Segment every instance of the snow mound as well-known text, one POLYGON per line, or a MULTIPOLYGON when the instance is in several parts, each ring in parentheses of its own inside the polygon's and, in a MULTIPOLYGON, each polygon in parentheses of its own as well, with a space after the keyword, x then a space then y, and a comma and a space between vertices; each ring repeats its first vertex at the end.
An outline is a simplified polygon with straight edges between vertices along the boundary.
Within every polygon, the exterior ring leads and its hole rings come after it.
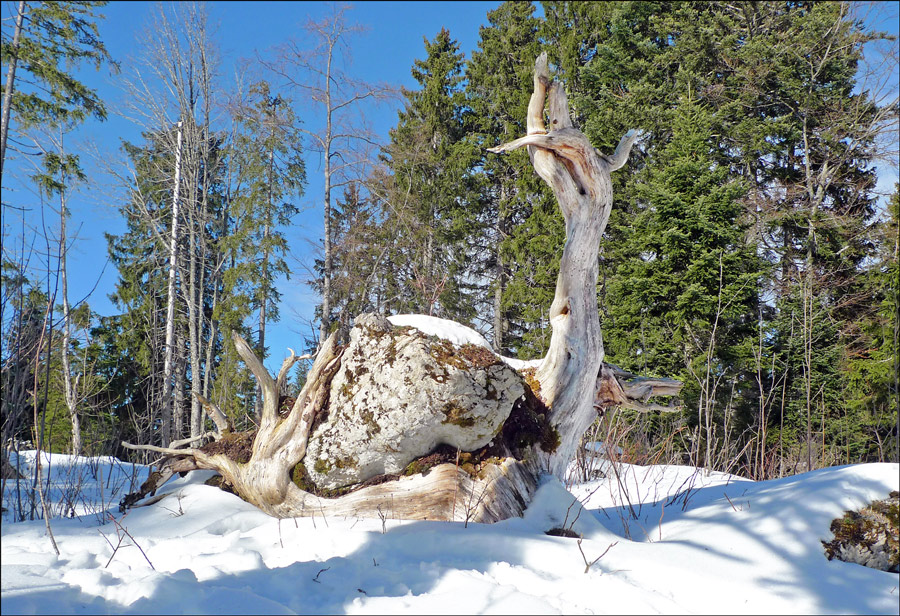
POLYGON ((457 345, 471 344, 489 349, 492 347, 483 336, 473 329, 453 321, 432 316, 416 314, 406 314, 386 317, 395 327, 412 327, 429 336, 436 336, 457 345))
MULTIPOLYGON (((50 461, 50 499, 66 498, 65 482, 82 481, 83 493, 100 495, 101 478, 107 510, 128 533, 120 545, 117 525, 93 512, 71 518, 55 516, 51 524, 61 555, 54 554, 42 519, 13 523, 7 510, 0 532, 2 614, 339 613, 549 613, 897 614, 899 575, 826 558, 822 545, 832 519, 899 488, 899 464, 867 464, 830 468, 776 480, 756 482, 685 466, 637 466, 605 461, 602 480, 572 485, 569 492, 555 478, 543 482, 524 516, 490 525, 423 521, 398 521, 387 511, 384 520, 327 517, 275 520, 233 495, 203 484, 210 472, 195 472, 166 484, 163 501, 120 515, 108 491, 130 484, 129 470, 143 477, 148 469, 114 460, 53 456, 50 461), (568 528, 582 539, 544 534, 552 528, 568 528)), ((24 452, 10 461, 29 477, 35 455, 24 452)), ((6 481, 3 507, 16 506, 16 481, 6 481)))

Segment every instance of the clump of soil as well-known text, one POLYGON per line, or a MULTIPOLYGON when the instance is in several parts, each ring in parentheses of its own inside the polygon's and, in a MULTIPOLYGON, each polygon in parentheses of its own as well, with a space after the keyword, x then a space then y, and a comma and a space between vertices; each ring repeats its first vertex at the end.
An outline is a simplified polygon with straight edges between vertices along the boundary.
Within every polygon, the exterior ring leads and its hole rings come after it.
POLYGON ((439 445, 432 453, 414 460, 404 470, 403 475, 409 476, 417 474, 427 475, 433 467, 446 463, 456 463, 457 449, 448 445, 439 445))
POLYGON ((208 455, 223 454, 230 459, 242 464, 246 464, 250 460, 252 452, 252 447, 257 433, 256 429, 251 431, 235 433, 227 432, 219 439, 206 444, 199 449, 208 455))
POLYGON ((900 532, 900 492, 892 491, 887 499, 875 501, 857 511, 846 511, 843 517, 832 520, 830 529, 834 535, 834 539, 830 541, 822 541, 826 556, 830 560, 835 559, 855 563, 889 572, 900 573, 900 542, 897 537, 900 532))
MULTIPOLYGON (((527 386, 524 397, 516 402, 508 418, 504 423, 500 433, 500 440, 517 459, 521 459, 532 445, 539 444, 542 450, 548 453, 554 453, 560 444, 559 434, 548 420, 549 410, 529 381, 526 379, 527 386)), ((541 388, 537 383, 537 392, 541 388)))
POLYGON ((458 353, 467 361, 472 368, 485 368, 502 362, 497 355, 485 347, 478 345, 467 343, 461 346, 458 353))

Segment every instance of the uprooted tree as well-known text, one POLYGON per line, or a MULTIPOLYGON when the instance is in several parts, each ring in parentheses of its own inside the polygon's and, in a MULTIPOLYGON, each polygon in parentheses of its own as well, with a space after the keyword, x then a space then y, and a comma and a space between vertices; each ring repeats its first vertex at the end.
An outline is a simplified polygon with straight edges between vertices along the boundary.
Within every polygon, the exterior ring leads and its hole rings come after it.
POLYGON ((562 477, 597 409, 620 405, 643 410, 672 408, 647 403, 649 396, 676 396, 682 384, 674 380, 638 377, 603 362, 604 353, 596 296, 599 244, 612 207, 611 172, 624 165, 637 134, 629 130, 610 157, 599 154, 584 135, 571 125, 564 87, 550 79, 545 53, 536 60, 526 136, 491 150, 497 154, 526 146, 535 171, 552 187, 565 220, 566 237, 551 315, 552 337, 548 353, 536 368, 516 371, 487 348, 473 343, 457 344, 373 314, 357 317, 348 346, 339 349, 334 334, 320 347, 301 393, 292 401, 280 395, 289 370, 298 358, 292 353, 273 379, 245 341, 235 334, 236 347, 262 387, 263 407, 258 431, 235 434, 223 414, 208 400, 201 401, 216 427, 212 442, 195 449, 188 440, 165 447, 123 445, 163 453, 163 461, 139 493, 126 497, 126 506, 153 492, 174 473, 207 468, 220 473, 223 485, 272 516, 339 515, 490 522, 521 515, 534 493, 543 472, 562 477), (550 124, 549 131, 544 122, 545 101, 550 124))

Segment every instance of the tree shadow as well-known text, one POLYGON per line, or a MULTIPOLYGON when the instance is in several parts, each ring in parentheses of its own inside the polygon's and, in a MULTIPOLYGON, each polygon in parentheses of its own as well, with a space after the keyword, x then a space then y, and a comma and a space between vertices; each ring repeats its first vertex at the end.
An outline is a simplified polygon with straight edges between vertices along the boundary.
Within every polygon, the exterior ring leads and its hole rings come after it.
MULTIPOLYGON (((900 593, 900 579, 897 575, 850 563, 827 560, 821 540, 831 540, 830 523, 836 516, 830 503, 840 502, 842 510, 858 508, 869 503, 871 493, 882 499, 897 487, 875 478, 863 478, 848 465, 763 482, 744 481, 691 489, 677 498, 667 497, 632 505, 590 510, 594 517, 622 536, 627 534, 636 541, 658 545, 690 544, 710 555, 745 564, 744 571, 735 570, 736 574, 747 576, 754 586, 768 589, 772 595, 787 600, 813 600, 810 611, 822 613, 884 612, 886 596, 892 593, 895 607, 900 593), (710 543, 716 536, 732 538, 728 545, 715 546, 710 543), (752 565, 760 561, 773 563, 772 570, 762 570, 752 565), (630 532, 623 533, 622 525, 628 527, 630 519, 630 532), (636 518, 632 513, 633 508, 640 512, 636 518), (701 532, 709 536, 699 541, 701 532), (784 541, 785 536, 796 540, 784 541)), ((892 463, 893 473, 895 477, 899 466, 892 463)))
MULTIPOLYGON (((769 482, 748 482, 696 488, 683 512, 674 504, 666 506, 661 541, 629 541, 604 526, 621 511, 585 510, 574 525, 570 499, 559 485, 539 493, 525 517, 490 525, 421 521, 331 519, 265 520, 249 505, 239 510, 229 505, 227 519, 174 519, 179 532, 147 550, 161 571, 119 578, 123 588, 111 589, 118 576, 98 576, 92 587, 75 577, 64 577, 65 584, 21 594, 4 590, 3 613, 54 612, 62 613, 246 613, 449 612, 453 613, 591 611, 623 609, 664 612, 704 611, 715 603, 707 596, 689 596, 684 590, 705 588, 721 594, 724 612, 796 604, 796 612, 885 612, 887 588, 897 585, 897 576, 846 563, 828 562, 818 540, 827 538, 831 515, 818 504, 889 489, 885 482, 836 469, 769 482), (543 531, 556 525, 573 527, 585 537, 581 546, 575 539, 545 535, 543 531), (618 539, 619 543, 585 574, 585 565, 618 539), (714 588, 723 579, 753 598, 730 594, 730 587, 714 588), (809 537, 808 541, 781 543, 786 535, 809 537), (715 545, 716 538, 733 538, 728 545, 715 545), (222 573, 227 568, 247 567, 239 573, 222 573), (768 570, 759 569, 759 563, 774 565, 768 570)), ((643 504, 644 519, 655 522, 668 498, 643 504)), ((194 492, 197 499, 236 498, 217 492, 194 492)), ((161 530, 147 521, 145 531, 161 530)))

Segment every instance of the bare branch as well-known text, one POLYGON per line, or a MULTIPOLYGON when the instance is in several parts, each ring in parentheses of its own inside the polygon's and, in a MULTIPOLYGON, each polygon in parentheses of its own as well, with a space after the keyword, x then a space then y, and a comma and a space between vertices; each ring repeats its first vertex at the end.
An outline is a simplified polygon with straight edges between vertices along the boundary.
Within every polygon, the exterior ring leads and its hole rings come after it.
POLYGON ((230 421, 217 405, 200 394, 195 394, 207 415, 214 423, 220 436, 227 431, 231 431, 233 427, 230 421))
POLYGON ((633 144, 640 134, 639 131, 631 129, 620 140, 620 141, 611 157, 603 157, 608 161, 610 171, 614 171, 624 166, 629 156, 633 144))
POLYGON ((164 454, 172 456, 196 456, 201 451, 194 449, 180 449, 168 447, 161 447, 147 444, 145 445, 136 445, 123 441, 120 444, 127 449, 139 451, 150 451, 164 454))

